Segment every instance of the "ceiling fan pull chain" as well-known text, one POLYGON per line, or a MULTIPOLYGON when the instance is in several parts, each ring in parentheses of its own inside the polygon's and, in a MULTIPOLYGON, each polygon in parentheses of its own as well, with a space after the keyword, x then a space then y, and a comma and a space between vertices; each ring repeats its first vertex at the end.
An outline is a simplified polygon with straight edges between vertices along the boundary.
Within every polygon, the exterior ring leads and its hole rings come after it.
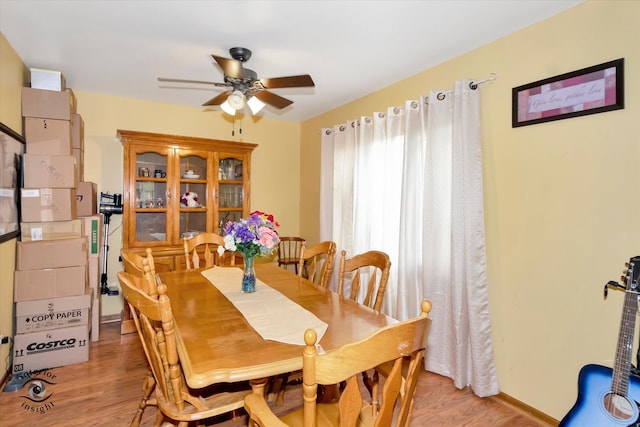
MULTIPOLYGON (((232 133, 232 137, 235 136, 235 131, 236 121, 240 120, 242 119, 238 119, 234 118, 233 123, 232 133)), ((240 122, 240 127, 238 129, 239 135, 242 135, 242 129, 241 124, 240 122)))

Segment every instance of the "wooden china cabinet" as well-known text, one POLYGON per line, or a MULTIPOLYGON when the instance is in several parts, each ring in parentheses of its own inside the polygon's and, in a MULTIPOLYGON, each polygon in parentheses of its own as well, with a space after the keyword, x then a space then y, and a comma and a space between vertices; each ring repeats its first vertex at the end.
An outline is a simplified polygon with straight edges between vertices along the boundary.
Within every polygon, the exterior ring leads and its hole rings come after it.
POLYGON ((143 253, 148 247, 152 249, 158 271, 186 268, 181 237, 203 232, 221 233, 228 220, 235 221, 250 214, 250 171, 251 156, 256 144, 193 137, 169 135, 123 130, 118 130, 118 136, 124 147, 123 236, 122 248, 143 253))
MULTIPOLYGON (((257 144, 122 130, 118 130, 117 134, 124 147, 123 234, 122 249, 142 253, 148 248, 152 249, 157 272, 186 268, 182 238, 201 232, 222 233, 224 225, 228 220, 235 221, 250 214, 250 173, 251 155, 257 144)), ((121 327, 121 334, 135 332, 135 326, 128 310, 128 304, 124 304, 121 327)))

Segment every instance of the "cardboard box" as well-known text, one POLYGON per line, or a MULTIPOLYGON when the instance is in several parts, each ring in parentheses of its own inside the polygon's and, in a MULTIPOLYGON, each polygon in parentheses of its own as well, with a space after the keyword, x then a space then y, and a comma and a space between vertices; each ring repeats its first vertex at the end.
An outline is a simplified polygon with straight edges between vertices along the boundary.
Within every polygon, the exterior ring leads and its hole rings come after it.
MULTIPOLYGON (((91 310, 91 341, 95 342, 99 340, 100 332, 101 307, 101 301, 100 292, 98 292, 97 297, 93 298, 91 310)), ((94 297, 96 294, 94 290, 94 297)))
POLYGON ((103 237, 102 235, 103 231, 102 218, 101 214, 80 218, 84 223, 83 230, 88 242, 88 254, 89 258, 99 258, 101 254, 101 246, 103 237))
POLYGON ((92 182, 79 182, 76 191, 77 208, 76 210, 78 217, 92 216, 97 214, 97 184, 92 182))
POLYGON ((76 161, 77 168, 77 172, 78 176, 77 175, 78 182, 84 181, 84 151, 80 149, 76 148, 72 148, 72 154, 76 161))
POLYGON ((21 241, 57 240, 62 239, 76 238, 85 236, 83 230, 84 222, 78 219, 70 221, 45 222, 21 223, 21 241))
POLYGON ((77 178, 77 168, 74 156, 33 154, 26 153, 23 157, 24 159, 24 188, 76 188, 78 183, 77 178))
POLYGON ((61 189, 51 188, 29 189, 21 188, 21 220, 23 223, 36 222, 69 221, 76 219, 76 211, 77 205, 75 189, 61 189))
POLYGON ((27 372, 52 368, 83 362, 89 360, 90 339, 89 341, 90 324, 15 335, 13 350, 13 373, 27 372))
POLYGON ((100 296, 101 294, 101 285, 100 281, 101 277, 101 266, 100 259, 96 257, 90 257, 88 261, 88 265, 87 269, 88 273, 88 287, 93 290, 94 294, 100 296))
POLYGON ((74 113, 72 116, 71 122, 72 126, 71 133, 72 148, 77 149, 84 151, 84 122, 80 114, 74 113))
POLYGON ((86 294, 76 296, 51 298, 38 300, 17 302, 15 306, 16 332, 18 334, 40 331, 59 328, 82 325, 88 325, 91 321, 91 316, 90 312, 93 298, 93 294, 91 290, 87 290, 86 294))
POLYGON ((66 91, 66 84, 65 79, 62 73, 58 71, 47 70, 35 68, 30 68, 31 76, 31 88, 58 91, 66 91))
POLYGON ((49 240, 25 242, 17 241, 16 260, 16 270, 29 270, 50 269, 79 266, 87 266, 87 242, 86 238, 77 238, 75 239, 49 240))
POLYGON ((23 87, 21 92, 22 102, 22 116, 65 120, 71 120, 72 114, 76 113, 76 101, 75 96, 69 88, 64 91, 56 91, 32 88, 23 87))
POLYGON ((72 127, 70 121, 27 117, 24 122, 25 130, 26 152, 30 154, 59 155, 72 155, 72 140, 71 135, 72 127))
POLYGON ((16 270, 14 276, 14 302, 38 300, 51 298, 76 296, 86 294, 88 287, 87 266, 77 266, 75 267, 55 268, 32 270, 16 270))

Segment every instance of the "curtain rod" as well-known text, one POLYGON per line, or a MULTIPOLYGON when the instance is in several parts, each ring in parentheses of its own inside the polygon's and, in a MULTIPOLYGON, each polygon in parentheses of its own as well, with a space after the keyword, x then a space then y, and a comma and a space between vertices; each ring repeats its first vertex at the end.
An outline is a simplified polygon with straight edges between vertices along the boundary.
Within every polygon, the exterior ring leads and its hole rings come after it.
POLYGON ((497 79, 497 74, 493 72, 492 72, 489 77, 481 80, 476 81, 472 81, 469 85, 470 89, 474 90, 477 89, 478 85, 491 81, 493 81, 497 79))
MULTIPOLYGON (((472 80, 469 84, 469 89, 476 90, 478 86, 487 82, 493 81, 497 79, 497 74, 493 71, 487 78, 479 80, 472 80)), ((437 94, 437 99, 441 100, 445 99, 446 95, 453 92, 452 88, 452 90, 442 91, 437 94)), ((353 127, 359 124, 359 120, 353 120, 351 124, 353 127)), ((325 131, 327 135, 331 134, 334 130, 327 128, 325 131)), ((400 110, 400 107, 395 107, 393 112, 397 115, 400 110)), ((429 97, 424 97, 425 101, 428 105, 429 97)), ((368 122, 371 120, 368 116, 364 119, 368 122)), ((345 129, 343 124, 340 129, 342 132, 345 129)), ((385 113, 378 113, 383 118, 385 113)))
MULTIPOLYGON (((492 72, 489 77, 481 80, 472 80, 469 84, 469 88, 473 90, 477 90, 478 86, 487 82, 493 81, 497 79, 497 74, 492 72)), ((452 93, 454 89, 439 92, 436 96, 438 100, 444 100, 446 95, 452 93)), ((428 96, 426 100, 428 103, 428 96)))

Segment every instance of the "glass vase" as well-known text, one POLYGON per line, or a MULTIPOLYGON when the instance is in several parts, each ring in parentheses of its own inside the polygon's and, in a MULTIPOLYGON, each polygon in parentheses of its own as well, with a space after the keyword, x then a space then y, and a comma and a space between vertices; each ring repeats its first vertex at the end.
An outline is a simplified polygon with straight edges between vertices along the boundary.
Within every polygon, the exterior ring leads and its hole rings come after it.
POLYGON ((242 293, 251 293, 256 291, 256 279, 254 265, 254 256, 243 256, 244 260, 244 272, 242 282, 242 293))

